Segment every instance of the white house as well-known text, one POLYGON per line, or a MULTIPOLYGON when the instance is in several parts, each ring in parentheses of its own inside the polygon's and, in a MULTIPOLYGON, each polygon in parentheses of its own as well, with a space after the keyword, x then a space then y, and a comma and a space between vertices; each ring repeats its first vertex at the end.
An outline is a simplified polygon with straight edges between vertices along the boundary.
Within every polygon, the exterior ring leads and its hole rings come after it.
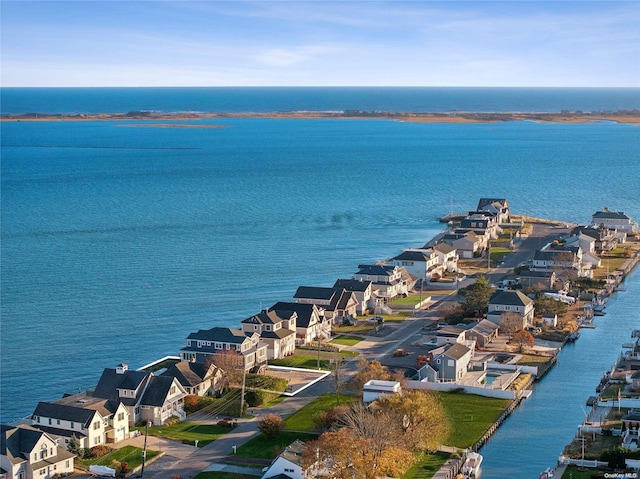
POLYGON ((2 477, 13 479, 50 479, 72 473, 74 469, 74 461, 75 455, 58 446, 56 440, 46 433, 40 430, 26 425, 10 426, 2 424, 0 432, 0 469, 2 469, 2 477))
POLYGON ((331 334, 331 321, 324 317, 322 308, 310 303, 286 302, 278 302, 269 308, 269 311, 276 311, 280 316, 295 315, 296 333, 296 345, 305 345, 314 341, 319 337, 323 339, 329 338, 331 334))
POLYGON ((282 475, 292 479, 304 479, 307 477, 302 466, 302 454, 306 448, 306 444, 299 440, 297 440, 287 446, 281 454, 276 457, 268 468, 263 474, 261 479, 267 479, 282 475))
POLYGON ((438 258, 438 264, 442 267, 443 271, 450 272, 458 272, 457 260, 458 262, 458 255, 456 249, 452 246, 445 243, 440 243, 432 247, 438 258))
POLYGON ((477 211, 484 211, 496 214, 497 218, 499 224, 509 223, 510 211, 507 199, 501 198, 480 198, 477 208, 476 207, 477 211))
POLYGON ((439 264, 437 254, 432 248, 426 249, 406 249, 400 254, 392 258, 392 265, 399 267, 403 267, 411 274, 425 281, 429 281, 435 275, 442 276, 442 269, 439 264))
POLYGON ((53 402, 39 402, 31 417, 32 426, 45 432, 56 439, 60 438, 63 442, 68 444, 72 436, 76 436, 80 443, 81 447, 88 448, 102 444, 118 442, 129 437, 129 413, 125 405, 121 402, 87 396, 86 394, 78 394, 65 397, 53 402))
POLYGON ((638 223, 633 221, 630 217, 623 212, 619 211, 611 211, 605 207, 603 211, 598 211, 592 215, 592 224, 599 227, 604 228, 632 233, 638 232, 638 223))
POLYGON ((274 310, 262 310, 261 312, 248 318, 244 319, 241 323, 242 330, 248 334, 256 333, 260 335, 260 340, 267 345, 267 355, 268 359, 281 359, 295 353, 296 326, 296 321, 297 315, 289 313, 280 313, 274 310))
POLYGON ((357 308, 357 314, 362 315, 366 314, 367 310, 375 308, 375 301, 372 300, 373 292, 372 282, 368 281, 353 279, 337 279, 333 286, 334 289, 343 289, 354 294, 358 303, 357 308))
POLYGON ((407 279, 404 278, 400 267, 393 265, 373 264, 375 265, 358 265, 358 272, 354 274, 354 279, 365 281, 370 281, 376 297, 386 300, 392 299, 398 296, 405 296, 408 292, 409 288, 407 279))
POLYGON ((222 374, 219 368, 212 364, 207 367, 205 364, 186 361, 179 361, 166 369, 161 375, 175 377, 180 383, 188 394, 201 396, 210 395, 217 391, 218 382, 222 374))
POLYGON ((402 391, 400 383, 396 381, 374 380, 368 380, 363 386, 363 402, 367 404, 383 396, 389 396, 402 393, 402 391))

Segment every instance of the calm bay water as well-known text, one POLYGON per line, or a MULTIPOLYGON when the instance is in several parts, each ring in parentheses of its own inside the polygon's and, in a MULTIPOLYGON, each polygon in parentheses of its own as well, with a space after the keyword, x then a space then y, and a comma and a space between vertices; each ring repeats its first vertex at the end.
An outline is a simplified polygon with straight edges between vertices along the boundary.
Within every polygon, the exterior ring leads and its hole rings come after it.
MULTIPOLYGON (((607 123, 573 125, 518 122, 491 124, 426 124, 385 121, 231 119, 199 122, 226 126, 214 129, 154 128, 159 122, 26 122, 2 124, 1 388, 0 415, 3 422, 31 413, 39 400, 49 400, 94 385, 103 369, 124 361, 136 368, 165 354, 177 354, 190 331, 217 326, 237 326, 242 319, 279 300, 290 300, 298 285, 330 286, 337 277, 350 277, 360 263, 392 257, 403 248, 421 246, 443 227, 436 220, 453 206, 458 213, 474 208, 480 196, 507 197, 515 212, 587 223, 592 213, 606 205, 640 219, 640 129, 630 125, 607 123)), ((75 112, 155 110, 202 110, 167 97, 164 104, 149 104, 145 95, 159 95, 155 88, 136 100, 137 90, 120 99, 103 92, 88 102, 84 93, 36 91, 32 103, 20 103, 24 111, 75 112), (99 110, 84 109, 89 103, 99 110)), ((589 395, 606 364, 566 383, 565 389, 580 381, 574 392, 579 424, 583 400, 589 395)), ((600 341, 616 352, 622 340, 601 335, 605 328, 585 333, 574 349, 600 341)), ((500 110, 479 107, 489 101, 500 104, 500 97, 478 97, 475 104, 462 95, 450 110, 500 110)), ((552 444, 531 463, 535 471, 554 463, 561 449, 552 444)), ((610 107, 589 107, 584 96, 572 109, 618 109, 606 91, 589 102, 610 107)), ((247 110, 311 109, 304 102, 275 109, 272 92, 247 110)), ((27 94, 21 89, 2 89, 2 112, 16 112, 11 102, 27 94)), ((637 308, 640 291, 636 274, 624 297, 637 308)), ((490 449, 500 439, 501 432, 487 445, 485 477, 493 477, 490 449)), ((562 364, 539 385, 540 392, 558 373, 562 384, 568 376, 562 364)), ((541 435, 556 419, 544 418, 528 427, 541 435)), ((327 102, 314 109, 375 109, 327 102)), ((524 109, 521 104, 503 110, 556 111, 546 103, 524 109)), ((403 92, 389 110, 403 110, 410 96, 403 92)), ((613 303, 605 320, 616 330, 613 303)), ((570 439, 571 431, 556 432, 562 445, 570 439)), ((637 88, 626 108, 639 107, 637 88)), ((521 410, 546 396, 537 393, 521 410)), ((516 421, 519 411, 505 425, 505 432, 516 421)), ((511 90, 503 95, 504 103, 510 104, 511 90)), ((638 315, 624 317, 638 324, 638 315)))

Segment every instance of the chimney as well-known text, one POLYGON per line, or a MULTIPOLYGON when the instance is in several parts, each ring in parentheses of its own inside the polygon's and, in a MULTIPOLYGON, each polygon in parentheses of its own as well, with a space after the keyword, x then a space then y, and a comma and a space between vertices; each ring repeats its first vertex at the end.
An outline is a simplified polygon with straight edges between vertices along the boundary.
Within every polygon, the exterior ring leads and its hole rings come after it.
POLYGON ((125 363, 121 363, 116 366, 116 374, 122 375, 123 374, 128 370, 128 365, 125 363))

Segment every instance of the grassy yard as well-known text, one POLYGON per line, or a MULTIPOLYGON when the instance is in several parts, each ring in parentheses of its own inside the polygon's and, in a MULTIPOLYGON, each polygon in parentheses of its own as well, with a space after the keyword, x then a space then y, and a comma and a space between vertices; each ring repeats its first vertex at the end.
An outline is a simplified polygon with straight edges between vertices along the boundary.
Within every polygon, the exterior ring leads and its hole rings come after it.
MULTIPOLYGON (((317 355, 295 354, 295 355, 275 360, 269 360, 269 364, 272 365, 287 367, 293 367, 311 369, 317 369, 317 365, 318 359, 317 355)), ((320 368, 324 370, 330 370, 330 359, 321 356, 320 361, 320 368)))
MULTIPOLYGON (((120 449, 115 450, 99 458, 82 460, 81 459, 80 464, 88 468, 91 465, 95 465, 110 466, 111 462, 115 460, 128 463, 128 469, 130 470, 141 465, 142 461, 141 452, 142 454, 142 449, 134 446, 126 446, 120 449)), ((160 454, 160 451, 158 451, 147 449, 146 454, 146 461, 160 454)))
POLYGON ((285 419, 284 425, 285 429, 295 431, 315 432, 316 430, 313 418, 317 412, 329 409, 340 404, 349 404, 358 398, 356 396, 343 394, 325 394, 320 396, 304 407, 292 415, 285 419))
POLYGON ((362 341, 363 339, 362 337, 356 336, 340 335, 335 338, 334 338, 329 342, 332 343, 339 344, 347 346, 352 346, 362 341))
MULTIPOLYGON (((421 295, 410 295, 410 296, 398 298, 393 300, 388 303, 392 307, 395 305, 414 306, 421 301, 421 295)), ((427 296, 423 296, 422 299, 423 299, 427 296)))
POLYGON ((445 453, 437 452, 433 454, 426 454, 417 462, 409 470, 401 479, 430 479, 449 458, 451 454, 445 453))
POLYGON ((273 459, 286 446, 299 439, 305 442, 311 440, 317 439, 317 434, 284 430, 276 438, 271 440, 266 438, 263 434, 260 434, 244 444, 237 448, 236 456, 245 458, 268 459, 273 459))
POLYGON ((591 479, 595 477, 604 477, 605 471, 599 469, 587 468, 582 469, 578 466, 573 465, 569 465, 565 471, 560 479, 591 479), (602 474, 602 476, 598 476, 598 473, 602 474))
MULTIPOLYGON (((202 447, 210 443, 229 432, 231 429, 213 425, 203 425, 184 421, 171 426, 157 427, 149 427, 148 431, 150 435, 161 437, 182 442, 182 443, 194 445, 196 440, 199 440, 198 447, 202 447)), ((142 432, 144 433, 144 428, 137 428, 142 432)))
POLYGON ((459 393, 442 392, 437 393, 449 418, 452 428, 445 444, 461 448, 470 448, 500 416, 509 405, 511 401, 500 399, 490 398, 474 395, 459 393))

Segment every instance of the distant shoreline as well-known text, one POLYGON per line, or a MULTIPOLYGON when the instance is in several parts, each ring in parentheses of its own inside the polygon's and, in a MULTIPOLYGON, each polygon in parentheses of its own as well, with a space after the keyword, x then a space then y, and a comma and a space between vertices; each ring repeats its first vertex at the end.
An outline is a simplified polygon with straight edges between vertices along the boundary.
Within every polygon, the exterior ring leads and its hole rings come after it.
MULTIPOLYGON (((498 113, 467 112, 449 113, 407 113, 352 111, 339 112, 311 111, 257 113, 258 112, 230 113, 171 113, 143 112, 87 114, 45 114, 39 113, 17 114, 0 114, 0 121, 6 122, 61 121, 102 121, 145 120, 194 121, 208 119, 256 118, 273 119, 385 119, 409 122, 440 123, 494 123, 510 121, 532 121, 544 123, 588 123, 606 121, 619 123, 640 124, 640 110, 595 113, 571 112, 546 113, 526 112, 498 113)), ((205 126, 191 125, 172 125, 156 124, 149 127, 177 127, 184 128, 205 126)))

